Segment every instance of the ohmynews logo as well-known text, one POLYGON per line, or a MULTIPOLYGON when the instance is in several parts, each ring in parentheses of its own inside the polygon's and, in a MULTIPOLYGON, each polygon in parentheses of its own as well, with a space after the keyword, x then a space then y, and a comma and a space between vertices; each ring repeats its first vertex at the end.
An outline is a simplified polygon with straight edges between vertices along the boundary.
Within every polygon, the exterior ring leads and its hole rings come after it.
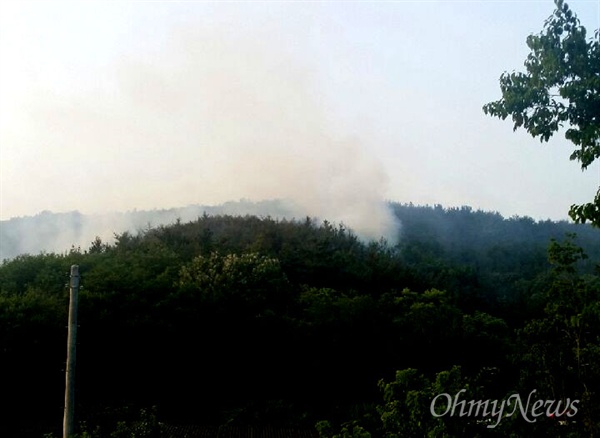
POLYGON ((446 415, 464 417, 483 417, 487 419, 495 419, 495 423, 489 424, 487 428, 495 428, 503 418, 513 416, 518 408, 521 415, 528 423, 535 423, 538 417, 545 415, 550 418, 555 418, 564 416, 571 417, 577 415, 579 400, 544 400, 540 399, 533 401, 532 397, 537 390, 532 390, 524 404, 519 394, 513 394, 503 401, 493 400, 469 400, 459 400, 461 394, 467 390, 462 388, 454 397, 447 393, 438 394, 431 402, 430 411, 434 417, 442 417, 446 415), (435 408, 439 400, 443 413, 435 408))

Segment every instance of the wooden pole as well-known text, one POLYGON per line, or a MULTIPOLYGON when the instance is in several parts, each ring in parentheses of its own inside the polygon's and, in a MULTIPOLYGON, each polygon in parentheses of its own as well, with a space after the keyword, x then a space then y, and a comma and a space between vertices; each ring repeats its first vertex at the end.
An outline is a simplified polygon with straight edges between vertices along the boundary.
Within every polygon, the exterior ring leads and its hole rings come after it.
POLYGON ((67 359, 66 372, 65 405, 63 423, 63 438, 71 438, 74 433, 74 404, 76 349, 77 318, 79 279, 79 265, 72 265, 70 273, 70 298, 68 324, 67 359))

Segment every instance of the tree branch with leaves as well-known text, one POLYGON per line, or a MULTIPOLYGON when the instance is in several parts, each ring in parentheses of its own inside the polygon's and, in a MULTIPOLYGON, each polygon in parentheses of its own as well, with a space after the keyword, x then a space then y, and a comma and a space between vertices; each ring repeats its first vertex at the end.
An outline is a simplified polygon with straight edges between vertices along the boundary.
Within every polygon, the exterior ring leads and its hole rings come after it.
MULTIPOLYGON (((545 143, 557 132, 566 126, 565 137, 576 146, 569 159, 579 161, 583 171, 600 156, 600 55, 599 30, 595 31, 593 37, 588 39, 586 29, 563 0, 555 0, 556 10, 545 22, 541 33, 528 36, 526 42, 531 51, 524 63, 527 72, 503 73, 500 78, 501 99, 483 106, 483 113, 504 119, 510 116, 514 124, 513 129, 524 128, 532 136, 545 143)), ((578 223, 589 221, 600 228, 600 186, 594 200, 582 205, 571 205, 569 216, 578 223)))

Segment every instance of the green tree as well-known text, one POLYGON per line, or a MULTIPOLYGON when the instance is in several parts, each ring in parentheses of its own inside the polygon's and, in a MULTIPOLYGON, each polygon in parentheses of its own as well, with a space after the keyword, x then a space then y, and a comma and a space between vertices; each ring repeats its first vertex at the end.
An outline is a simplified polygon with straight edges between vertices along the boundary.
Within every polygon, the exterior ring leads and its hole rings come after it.
POLYGON ((546 394, 549 399, 564 400, 568 398, 581 400, 581 412, 571 421, 564 420, 568 426, 563 429, 576 431, 582 436, 597 436, 600 431, 599 413, 600 357, 600 279, 594 275, 582 275, 577 272, 577 265, 586 258, 585 253, 573 241, 574 236, 570 234, 565 242, 552 241, 549 248, 549 260, 553 266, 550 283, 544 295, 546 302, 543 318, 529 321, 519 333, 521 353, 516 360, 520 371, 521 385, 526 388, 536 387, 541 394, 546 394))
MULTIPOLYGON (((565 138, 577 146, 569 159, 579 161, 584 171, 600 154, 600 57, 599 30, 595 31, 595 37, 588 39, 585 29, 566 3, 561 0, 555 0, 556 10, 545 22, 544 29, 540 34, 527 36, 526 44, 532 50, 525 61, 526 73, 519 72, 503 73, 499 80, 503 99, 483 105, 483 111, 487 114, 504 119, 511 115, 515 130, 522 127, 534 137, 540 137, 540 141, 546 141, 566 124, 565 138)), ((569 214, 574 221, 584 223, 588 220, 596 226, 600 226, 600 187, 593 202, 581 205, 572 205, 569 214)))
POLYGON ((204 302, 225 305, 229 311, 235 306, 241 307, 245 313, 253 313, 257 315, 266 310, 270 311, 279 310, 287 304, 289 283, 281 267, 278 259, 256 253, 230 254, 224 255, 214 252, 207 256, 200 255, 181 268, 179 285, 183 291, 191 292, 204 302))
POLYGON ((480 436, 477 432, 486 428, 478 423, 476 417, 453 415, 441 415, 450 408, 444 396, 434 403, 435 397, 441 394, 462 394, 461 398, 465 400, 474 399, 474 393, 468 378, 462 375, 462 369, 458 366, 454 366, 449 370, 441 371, 435 374, 435 378, 429 379, 417 370, 411 368, 397 371, 394 380, 387 382, 380 380, 379 387, 383 394, 384 403, 377 408, 380 415, 382 436, 386 438, 413 437, 447 437, 480 436), (434 417, 432 409, 438 414, 434 417))

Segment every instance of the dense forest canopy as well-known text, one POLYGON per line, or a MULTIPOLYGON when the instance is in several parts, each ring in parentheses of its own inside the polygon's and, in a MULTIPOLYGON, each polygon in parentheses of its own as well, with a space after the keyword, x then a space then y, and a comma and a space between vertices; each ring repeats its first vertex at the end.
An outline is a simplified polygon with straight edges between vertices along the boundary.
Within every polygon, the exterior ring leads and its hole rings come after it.
POLYGON ((81 273, 76 399, 78 428, 82 436, 163 436, 171 425, 194 424, 208 427, 244 425, 317 428, 322 436, 509 436, 588 436, 599 433, 600 343, 600 280, 597 267, 600 260, 600 232, 588 226, 515 217, 506 219, 498 214, 463 208, 422 207, 392 204, 403 228, 399 242, 363 242, 344 226, 309 219, 297 221, 251 216, 203 215, 190 222, 179 221, 133 233, 120 233, 110 245, 97 238, 86 248, 74 247, 68 252, 18 256, 0 265, 0 370, 7 376, 0 407, 10 421, 2 424, 3 436, 37 437, 60 430, 63 405, 69 266, 78 263, 81 273), (437 393, 455 393, 464 387, 467 398, 502 400, 517 392, 525 397, 535 389, 542 400, 581 400, 577 416, 541 417, 532 424, 515 415, 490 428, 480 418, 434 417, 428 407, 437 393))
MULTIPOLYGON (((213 206, 193 205, 179 208, 129 211, 120 213, 84 214, 76 211, 63 213, 42 212, 34 216, 20 217, 0 222, 0 260, 9 259, 25 253, 36 254, 42 251, 61 253, 68 250, 72 245, 84 248, 98 235, 106 243, 114 243, 114 235, 127 232, 134 234, 145 229, 171 224, 177 221, 189 222, 204 214, 212 216, 218 215, 270 217, 276 219, 293 218, 302 219, 305 215, 290 202, 276 199, 257 202, 242 200, 213 206)), ((423 232, 423 238, 428 237, 426 233, 433 233, 445 241, 461 241, 481 239, 488 243, 492 239, 503 240, 515 237, 536 239, 559 237, 567 230, 577 232, 584 243, 595 235, 589 227, 573 228, 564 221, 535 221, 531 218, 515 216, 505 220, 499 213, 474 210, 468 206, 444 208, 440 205, 428 206, 417 206, 410 204, 389 203, 388 205, 398 220, 398 227, 405 232, 416 233, 423 232), (517 236, 504 233, 509 225, 517 221, 522 223, 517 236), (474 213, 468 224, 456 222, 466 218, 469 211, 474 213), (528 227, 527 223, 543 225, 539 227, 528 227), (410 226, 402 228, 403 223, 410 226)), ((389 241, 389 245, 396 245, 396 241, 389 241)))

